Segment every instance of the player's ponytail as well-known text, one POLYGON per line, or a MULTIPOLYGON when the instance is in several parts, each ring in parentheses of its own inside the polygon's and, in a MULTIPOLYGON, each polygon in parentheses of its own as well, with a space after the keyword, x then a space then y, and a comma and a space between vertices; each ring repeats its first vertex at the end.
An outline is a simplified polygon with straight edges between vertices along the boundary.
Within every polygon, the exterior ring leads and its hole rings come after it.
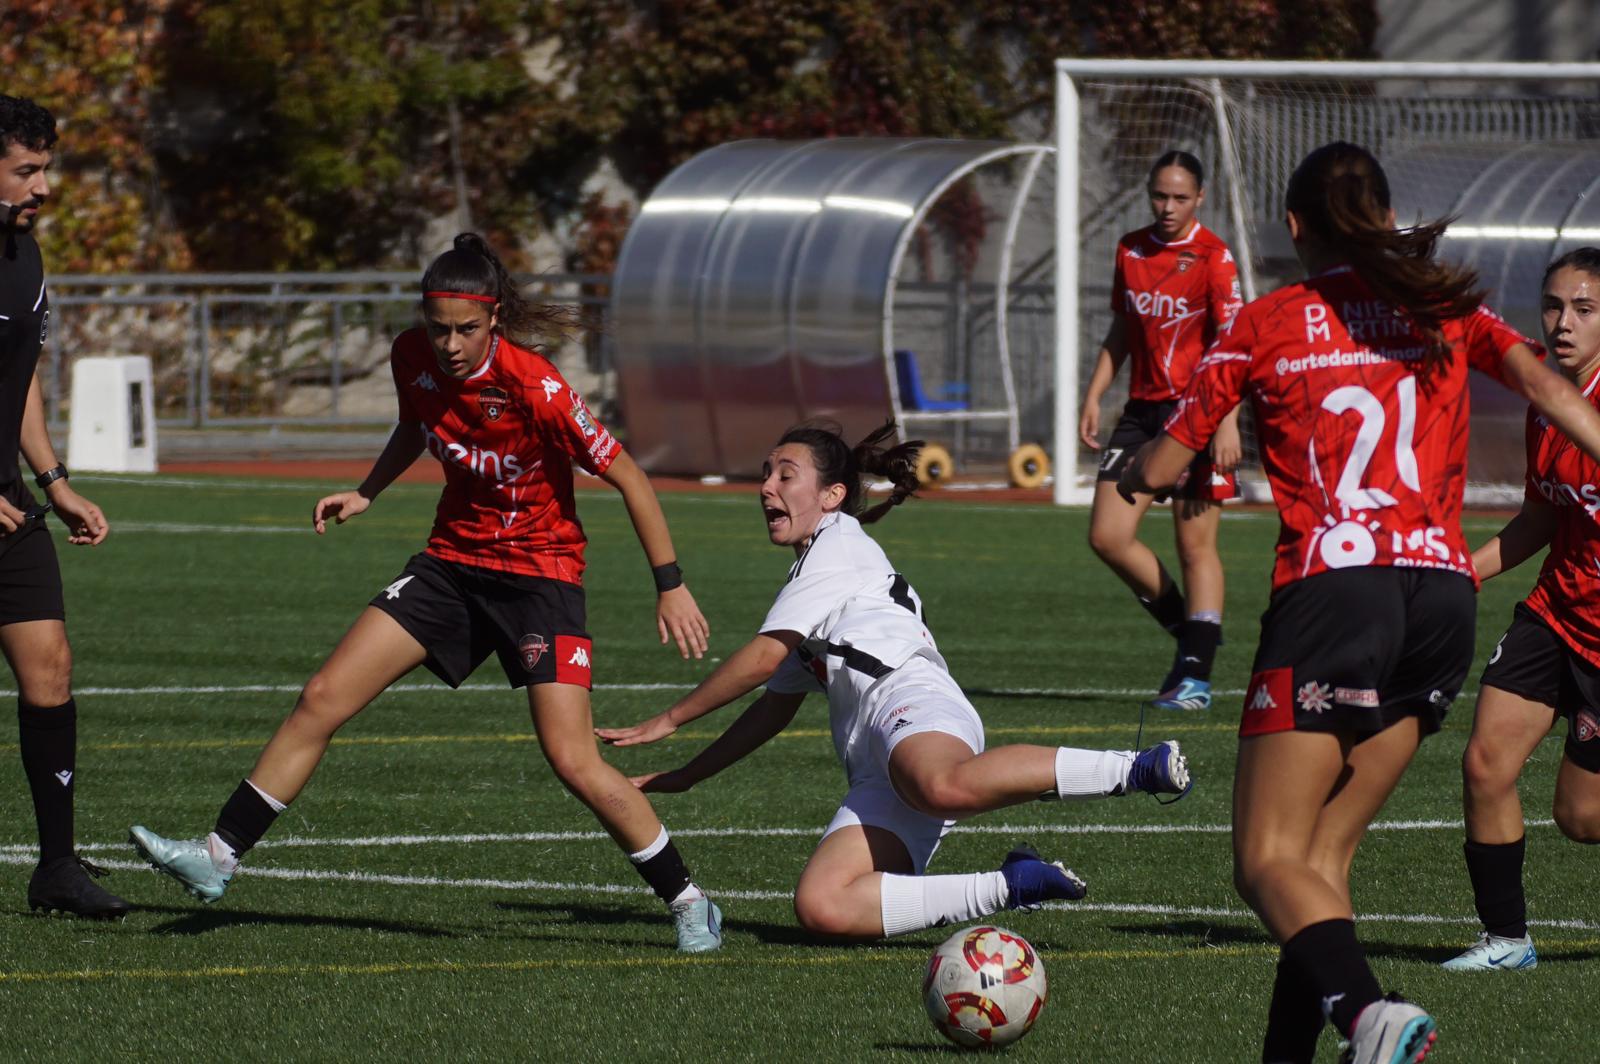
POLYGON ((541 339, 558 339, 570 333, 575 321, 571 308, 535 302, 526 297, 487 241, 479 234, 467 232, 455 236, 452 248, 435 258, 423 275, 421 286, 423 292, 452 292, 493 298, 496 302, 496 330, 514 342, 527 347, 541 339))
POLYGON ((1286 195, 1286 205, 1310 236, 1346 261, 1389 304, 1409 317, 1426 342, 1421 368, 1426 371, 1448 364, 1453 354, 1443 332, 1443 322, 1472 313, 1485 298, 1475 271, 1434 260, 1437 244, 1452 218, 1398 229, 1390 225, 1390 188, 1381 166, 1368 150, 1346 142, 1333 142, 1311 152, 1291 176, 1286 195))
POLYGON ((792 427, 778 440, 778 445, 797 443, 807 447, 817 470, 820 488, 843 483, 847 493, 840 509, 855 516, 863 523, 873 523, 913 494, 918 486, 916 462, 924 441, 914 440, 891 447, 883 446, 896 430, 896 423, 891 419, 853 447, 846 443, 836 422, 821 419, 792 427), (888 478, 893 486, 887 499, 863 511, 865 492, 861 480, 863 474, 888 478))

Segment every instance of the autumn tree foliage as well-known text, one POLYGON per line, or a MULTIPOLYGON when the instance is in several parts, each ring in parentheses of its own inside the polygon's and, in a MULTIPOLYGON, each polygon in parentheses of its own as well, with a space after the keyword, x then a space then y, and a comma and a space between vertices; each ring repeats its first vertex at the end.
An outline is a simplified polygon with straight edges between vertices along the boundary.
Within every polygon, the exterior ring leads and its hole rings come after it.
MULTIPOLYGON (((604 161, 640 196, 690 155, 733 138, 865 135, 1014 138, 1048 129, 1053 59, 1063 55, 1358 57, 1369 55, 1375 25, 1374 0, 410 0, 145 0, 20 0, 9 5, 0 41, 8 91, 33 95, 63 118, 59 204, 42 230, 55 269, 305 269, 416 264, 427 252, 417 244, 428 222, 452 218, 494 234, 507 249, 540 230, 558 230, 584 269, 608 270, 629 214, 588 185, 604 161)), ((980 221, 956 202, 942 208, 955 232, 980 221)))

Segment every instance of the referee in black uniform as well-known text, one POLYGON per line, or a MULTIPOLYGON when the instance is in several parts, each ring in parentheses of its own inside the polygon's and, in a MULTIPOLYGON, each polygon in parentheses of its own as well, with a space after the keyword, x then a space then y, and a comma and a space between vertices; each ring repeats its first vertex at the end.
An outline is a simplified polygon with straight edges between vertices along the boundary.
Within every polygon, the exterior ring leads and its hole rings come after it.
POLYGON ((31 232, 49 191, 46 173, 57 137, 54 117, 31 100, 0 95, 0 310, 0 646, 18 684, 20 752, 34 802, 41 856, 28 887, 29 908, 105 918, 121 917, 130 906, 92 881, 106 873, 75 855, 73 825, 77 709, 71 695, 71 652, 66 635, 61 577, 45 514, 52 509, 67 527, 71 544, 97 545, 110 531, 101 510, 69 487, 66 469, 59 463, 48 436, 37 364, 48 328, 49 312, 41 256, 31 232), (17 459, 20 450, 49 501, 41 505, 24 483, 17 459))

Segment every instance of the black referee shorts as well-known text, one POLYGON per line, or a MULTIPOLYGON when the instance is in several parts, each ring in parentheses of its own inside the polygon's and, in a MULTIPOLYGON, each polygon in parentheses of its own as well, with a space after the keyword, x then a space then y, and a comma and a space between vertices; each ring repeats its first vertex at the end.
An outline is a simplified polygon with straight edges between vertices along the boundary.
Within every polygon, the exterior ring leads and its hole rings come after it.
POLYGON ((369 603, 392 617, 427 650, 426 667, 451 687, 458 687, 492 652, 496 655, 512 688, 553 682, 591 687, 591 640, 585 628, 585 600, 582 588, 567 582, 468 566, 420 553, 411 558, 400 575, 369 603))
POLYGON ((1569 727, 1564 749, 1565 757, 1589 773, 1600 773, 1600 670, 1573 650, 1545 620, 1522 602, 1515 607, 1512 623, 1497 644, 1482 675, 1481 683, 1551 708, 1568 719, 1569 727))
POLYGON ((1295 582, 1276 592, 1261 620, 1261 636, 1240 722, 1240 737, 1294 730, 1355 733, 1364 737, 1381 731, 1407 716, 1418 716, 1424 736, 1439 729, 1468 672, 1474 651, 1476 594, 1473 582, 1464 575, 1444 570, 1365 566, 1323 572, 1295 582))
POLYGON ((61 576, 56 552, 45 516, 30 519, 16 532, 0 537, 0 626, 28 621, 65 619, 61 576))

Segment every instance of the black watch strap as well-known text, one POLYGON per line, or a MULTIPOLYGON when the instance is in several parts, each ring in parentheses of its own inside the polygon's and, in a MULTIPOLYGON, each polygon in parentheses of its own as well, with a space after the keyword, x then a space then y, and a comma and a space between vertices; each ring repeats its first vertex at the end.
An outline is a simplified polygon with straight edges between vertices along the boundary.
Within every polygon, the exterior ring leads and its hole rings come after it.
POLYGON ((58 464, 52 468, 38 475, 34 480, 40 489, 45 489, 54 481, 68 479, 68 472, 64 464, 58 464))

